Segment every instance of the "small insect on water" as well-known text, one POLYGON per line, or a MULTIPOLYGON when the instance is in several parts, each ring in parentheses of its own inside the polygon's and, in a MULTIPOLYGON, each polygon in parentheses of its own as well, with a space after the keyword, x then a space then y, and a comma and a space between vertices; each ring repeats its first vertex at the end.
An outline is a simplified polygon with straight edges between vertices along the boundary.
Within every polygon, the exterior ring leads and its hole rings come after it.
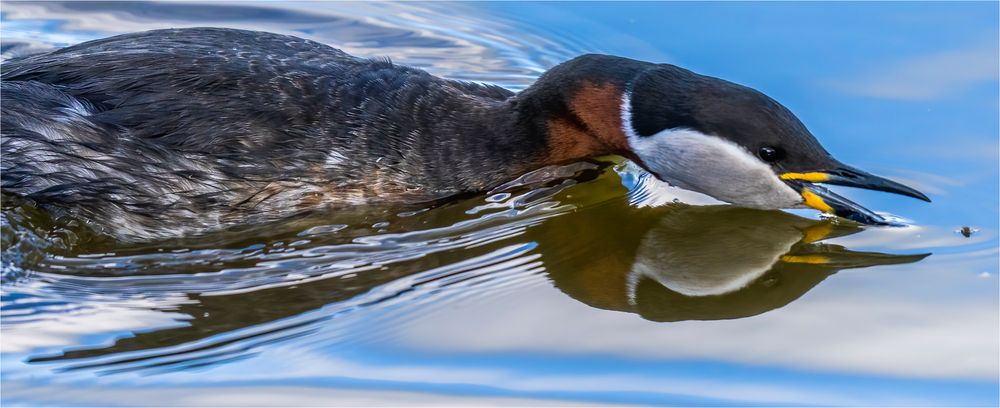
POLYGON ((971 237, 973 234, 979 232, 979 230, 977 229, 972 228, 969 226, 964 226, 957 231, 958 232, 963 236, 967 238, 971 237))

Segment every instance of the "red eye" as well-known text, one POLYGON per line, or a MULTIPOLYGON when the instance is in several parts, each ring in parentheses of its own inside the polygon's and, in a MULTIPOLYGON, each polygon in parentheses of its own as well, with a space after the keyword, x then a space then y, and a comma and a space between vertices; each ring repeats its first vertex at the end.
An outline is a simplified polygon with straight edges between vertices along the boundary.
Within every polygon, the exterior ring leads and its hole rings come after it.
POLYGON ((758 153, 761 159, 767 162, 775 162, 782 159, 784 156, 784 152, 780 148, 768 146, 765 146, 760 148, 758 153))

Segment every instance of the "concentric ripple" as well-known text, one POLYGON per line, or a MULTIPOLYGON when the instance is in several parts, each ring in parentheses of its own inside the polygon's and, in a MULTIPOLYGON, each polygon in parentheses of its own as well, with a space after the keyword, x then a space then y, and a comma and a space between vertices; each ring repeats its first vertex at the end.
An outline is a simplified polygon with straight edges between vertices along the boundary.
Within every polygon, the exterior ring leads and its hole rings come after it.
POLYGON ((581 44, 566 37, 555 40, 540 34, 536 28, 493 17, 481 18, 460 3, 443 4, 389 3, 328 3, 320 7, 307 3, 259 4, 249 5, 225 4, 184 4, 68 2, 47 2, 43 3, 12 3, 5 6, 3 59, 117 34, 161 28, 215 26, 269 31, 298 36, 322 42, 357 56, 389 56, 402 63, 426 69, 432 73, 455 79, 490 82, 516 90, 527 86, 545 69, 577 54, 574 50, 585 49, 581 44), (448 16, 444 25, 441 16, 448 16))
POLYGON ((312 334, 309 341, 332 344, 340 340, 336 326, 351 314, 377 315, 383 320, 421 303, 470 296, 480 290, 503 291, 531 281, 541 270, 534 242, 517 240, 528 228, 586 203, 562 204, 567 190, 577 185, 577 178, 592 178, 601 167, 588 162, 543 169, 504 185, 493 194, 430 209, 389 212, 364 208, 332 214, 320 214, 286 223, 283 232, 250 239, 232 237, 224 233, 181 241, 112 248, 98 237, 87 237, 87 231, 58 225, 27 205, 6 209, 4 221, 5 255, 2 315, 5 351, 30 351, 28 362, 55 364, 58 371, 90 370, 100 374, 173 370, 216 364, 248 357, 264 345, 312 334), (145 332, 134 337, 114 339, 122 330, 145 332), (66 240, 51 239, 58 236, 75 238, 66 240))

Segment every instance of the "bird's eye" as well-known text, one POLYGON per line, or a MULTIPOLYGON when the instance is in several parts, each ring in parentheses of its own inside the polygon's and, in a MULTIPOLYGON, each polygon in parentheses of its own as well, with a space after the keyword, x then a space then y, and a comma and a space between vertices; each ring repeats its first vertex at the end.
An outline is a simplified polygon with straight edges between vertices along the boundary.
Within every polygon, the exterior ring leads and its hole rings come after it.
POLYGON ((760 148, 758 153, 761 159, 767 162, 775 162, 784 158, 784 151, 777 147, 765 146, 760 148))

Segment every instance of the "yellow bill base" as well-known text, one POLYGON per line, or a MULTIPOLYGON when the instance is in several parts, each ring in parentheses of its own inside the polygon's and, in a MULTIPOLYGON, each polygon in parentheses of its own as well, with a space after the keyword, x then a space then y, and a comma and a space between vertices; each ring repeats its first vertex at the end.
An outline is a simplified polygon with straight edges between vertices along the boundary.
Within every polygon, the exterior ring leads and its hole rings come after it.
POLYGON ((779 177, 783 180, 799 180, 811 182, 821 182, 828 181, 830 177, 829 174, 820 172, 810 172, 808 173, 784 173, 779 177))
POLYGON ((801 194, 804 199, 804 204, 810 207, 821 211, 827 213, 834 214, 834 209, 824 202, 822 198, 811 191, 807 189, 803 189, 801 194))

